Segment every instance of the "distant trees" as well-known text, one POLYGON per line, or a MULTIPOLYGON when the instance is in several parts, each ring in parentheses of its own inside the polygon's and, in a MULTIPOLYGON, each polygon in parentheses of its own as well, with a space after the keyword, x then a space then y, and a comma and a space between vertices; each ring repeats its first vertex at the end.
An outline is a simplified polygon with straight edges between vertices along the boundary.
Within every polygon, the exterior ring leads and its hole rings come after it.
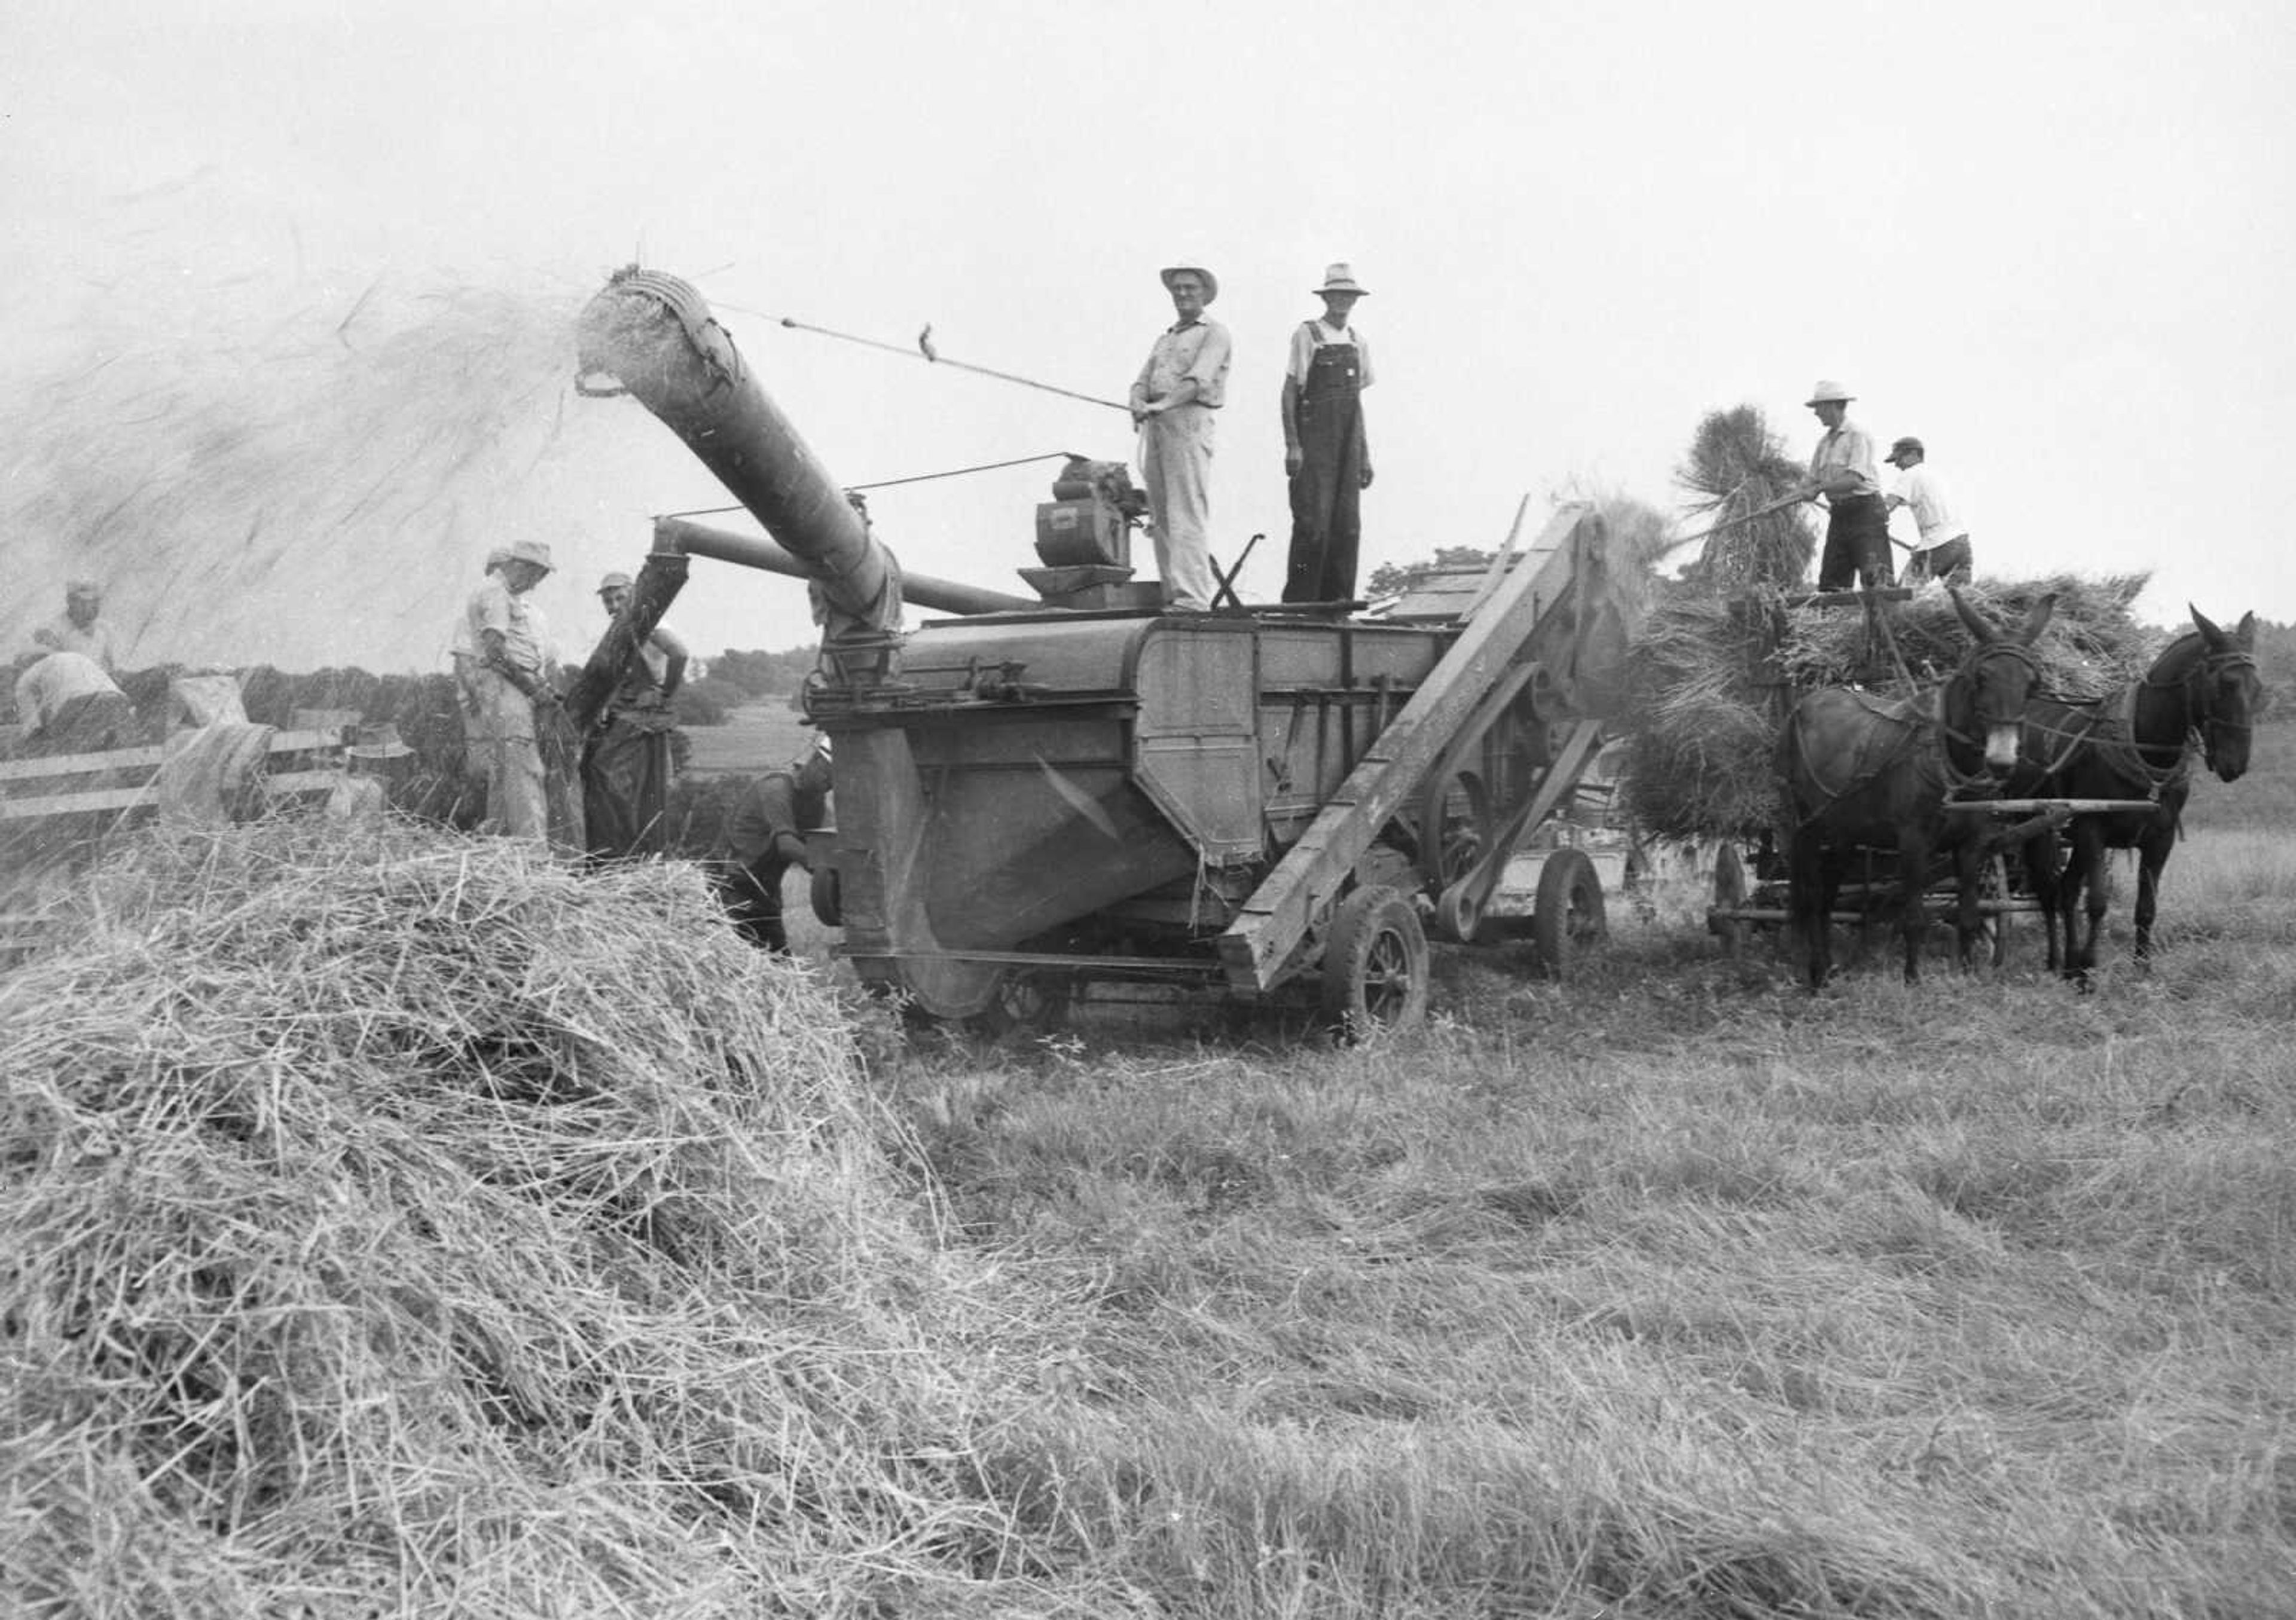
POLYGON ((788 694, 796 691, 816 665, 817 647, 808 645, 778 651, 728 650, 708 662, 708 677, 738 690, 751 700, 788 694))

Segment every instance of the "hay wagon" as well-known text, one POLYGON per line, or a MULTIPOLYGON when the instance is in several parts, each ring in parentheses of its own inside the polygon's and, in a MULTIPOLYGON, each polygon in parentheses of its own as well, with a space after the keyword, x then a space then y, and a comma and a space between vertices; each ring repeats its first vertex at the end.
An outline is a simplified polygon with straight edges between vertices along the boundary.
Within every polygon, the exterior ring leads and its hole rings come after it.
MULTIPOLYGON (((2044 912, 2043 903, 2028 890, 2021 847, 2038 834, 2060 830, 2074 816, 2128 808, 2120 801, 2003 798, 1973 787, 1957 791, 1944 807, 1949 814, 1982 819, 1988 847, 1977 904, 1992 965, 2002 966, 2014 917, 2044 912)), ((1915 594, 1901 586, 1749 599, 1743 605, 1749 620, 1760 627, 1754 639, 1759 663, 1757 683, 1767 695, 1772 734, 1782 732, 1787 715, 1812 685, 1790 678, 1782 656, 1784 610, 1806 607, 1860 610, 1866 626, 1866 667, 1860 684, 1882 695, 1909 696, 1923 689, 1907 667, 1891 628, 1891 610, 1915 594)), ((1791 896, 1784 847, 1788 829, 1777 823, 1751 839, 1725 839, 1715 848, 1707 927, 1726 955, 1739 952, 1750 936, 1768 931, 1783 950, 1791 896)), ((1831 920, 1855 929, 1862 954, 1879 920, 1895 912, 1904 877, 1896 848, 1879 844, 1857 849, 1857 871, 1839 889, 1831 920)), ((1939 855, 1923 875, 1921 901, 1931 923, 1951 923, 1959 907, 1959 890, 1950 856, 1939 855)))

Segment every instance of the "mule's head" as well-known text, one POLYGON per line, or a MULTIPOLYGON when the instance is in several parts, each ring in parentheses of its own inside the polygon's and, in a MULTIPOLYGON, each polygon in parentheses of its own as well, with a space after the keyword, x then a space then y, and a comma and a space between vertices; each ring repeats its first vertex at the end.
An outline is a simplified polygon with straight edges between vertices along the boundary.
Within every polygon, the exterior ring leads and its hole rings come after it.
POLYGON ((2255 623, 2253 611, 2245 614, 2234 632, 2225 632, 2188 603, 2188 610, 2202 641, 2203 655, 2187 681, 2187 712, 2201 734, 2206 764, 2226 783, 2237 780, 2248 768, 2253 720, 2263 706, 2263 687, 2253 654, 2255 623))
POLYGON ((1956 589, 1948 587, 1953 605, 1976 642, 1948 689, 1949 720, 1965 734, 1972 728, 1982 740, 1986 768, 1996 778, 2006 778, 2017 762, 2026 707, 2041 685, 2041 667, 2030 650, 2054 611, 2055 593, 2046 595, 2035 603, 2023 626, 2012 633, 1998 629, 1970 606, 1956 589), (1954 686, 1962 689, 1956 701, 1954 686))

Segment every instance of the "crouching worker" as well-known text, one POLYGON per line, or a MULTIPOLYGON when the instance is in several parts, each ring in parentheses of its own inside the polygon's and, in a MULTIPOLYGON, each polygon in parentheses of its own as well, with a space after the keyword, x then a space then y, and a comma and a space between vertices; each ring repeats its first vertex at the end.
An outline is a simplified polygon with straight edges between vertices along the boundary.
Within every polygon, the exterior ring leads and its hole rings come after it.
POLYGON ((734 926, 755 946, 787 954, 789 944, 783 916, 782 893, 784 876, 791 865, 809 868, 804 834, 827 824, 832 780, 831 744, 824 736, 802 758, 763 776, 747 791, 726 825, 724 848, 713 865, 713 879, 734 926))
POLYGON ((44 756, 105 751, 134 743, 135 716, 127 698, 96 659, 77 650, 28 654, 21 659, 13 695, 26 755, 44 756))

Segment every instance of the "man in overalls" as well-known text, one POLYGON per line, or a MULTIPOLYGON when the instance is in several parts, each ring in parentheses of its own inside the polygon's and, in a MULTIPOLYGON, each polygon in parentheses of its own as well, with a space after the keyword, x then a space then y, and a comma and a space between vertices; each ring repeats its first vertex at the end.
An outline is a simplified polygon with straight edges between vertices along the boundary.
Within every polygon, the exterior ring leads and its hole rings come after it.
POLYGON ((1284 602, 1341 601, 1354 596, 1360 534, 1359 494, 1374 482, 1359 395, 1374 380, 1367 345, 1349 323, 1352 307, 1365 291, 1354 279, 1349 263, 1334 263, 1318 293, 1325 306, 1323 317, 1304 323, 1294 331, 1281 399, 1292 524, 1284 602))

